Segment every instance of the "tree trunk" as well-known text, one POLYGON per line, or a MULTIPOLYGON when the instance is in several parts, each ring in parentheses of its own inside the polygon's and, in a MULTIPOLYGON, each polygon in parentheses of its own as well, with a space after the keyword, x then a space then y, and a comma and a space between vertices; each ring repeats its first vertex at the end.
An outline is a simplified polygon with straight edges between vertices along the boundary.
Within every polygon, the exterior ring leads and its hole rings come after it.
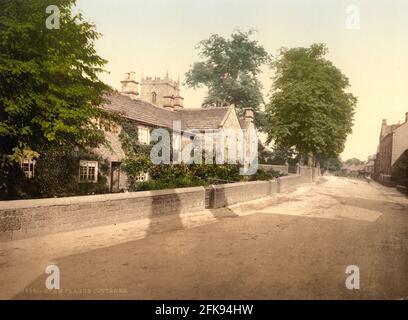
POLYGON ((313 152, 311 151, 309 152, 308 153, 308 167, 312 167, 313 165, 313 152))

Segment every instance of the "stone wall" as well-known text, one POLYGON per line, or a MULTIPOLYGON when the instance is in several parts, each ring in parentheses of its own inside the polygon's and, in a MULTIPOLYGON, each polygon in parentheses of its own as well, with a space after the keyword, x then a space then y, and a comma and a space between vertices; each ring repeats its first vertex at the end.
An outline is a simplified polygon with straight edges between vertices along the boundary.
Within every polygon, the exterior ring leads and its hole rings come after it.
POLYGON ((241 202, 249 201, 260 198, 266 197, 278 192, 278 183, 275 181, 256 181, 252 182, 233 183, 229 184, 217 185, 212 186, 212 190, 210 199, 209 204, 210 208, 218 208, 223 207, 241 202))
POLYGON ((320 172, 315 172, 315 176, 313 176, 313 168, 300 166, 298 169, 300 174, 286 176, 282 177, 279 178, 279 192, 284 192, 292 190, 300 185, 304 184, 311 183, 314 181, 312 180, 317 180, 320 176, 320 172))
POLYGON ((190 213, 210 208, 217 208, 270 196, 277 193, 291 191, 300 185, 309 183, 319 178, 320 172, 315 170, 312 180, 313 168, 300 167, 299 174, 282 177, 276 180, 235 183, 211 186, 207 191, 202 187, 163 190, 88 196, 46 199, 7 201, 0 202, 0 241, 4 241, 25 238, 38 235, 42 235, 75 230, 100 225, 106 225, 146 218, 156 217, 168 214, 190 213))
POLYGON ((264 171, 269 172, 274 171, 279 172, 283 174, 288 174, 289 166, 287 165, 272 165, 264 164, 260 164, 259 163, 258 168, 264 171))
POLYGON ((48 199, 5 201, 0 202, 0 241, 9 240, 73 230, 100 225, 105 225, 168 214, 190 213, 195 211, 204 210, 205 189, 201 187, 164 190, 114 194, 48 199))

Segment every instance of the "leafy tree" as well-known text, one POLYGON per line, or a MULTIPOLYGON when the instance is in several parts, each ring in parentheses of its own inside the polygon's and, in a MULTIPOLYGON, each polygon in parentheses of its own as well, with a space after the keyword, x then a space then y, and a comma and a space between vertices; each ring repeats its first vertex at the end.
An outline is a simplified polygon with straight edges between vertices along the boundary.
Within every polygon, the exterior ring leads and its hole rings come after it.
POLYGON ((263 164, 280 165, 287 163, 291 165, 295 165, 299 160, 298 156, 295 154, 294 150, 289 148, 283 149, 276 148, 276 147, 271 150, 267 148, 261 143, 259 141, 258 148, 258 153, 259 163, 263 164))
POLYGON ((374 155, 369 155, 367 158, 368 163, 370 161, 374 161, 376 157, 375 153, 374 155))
POLYGON ((295 148, 297 152, 308 156, 308 164, 311 165, 314 154, 329 157, 337 157, 343 150, 347 136, 352 130, 354 111, 357 100, 352 94, 345 91, 349 86, 349 80, 341 71, 325 58, 328 49, 322 44, 314 44, 308 48, 294 48, 290 49, 282 48, 277 58, 273 61, 272 66, 275 70, 271 99, 266 108, 267 120, 268 143, 272 141, 278 148, 295 148))
POLYGON ((76 0, 1 0, 0 5, 0 154, 21 153, 21 150, 37 150, 44 145, 96 146, 105 141, 103 133, 95 119, 110 119, 109 115, 98 107, 103 100, 103 93, 110 88, 98 79, 98 75, 107 61, 98 56, 94 48, 94 42, 100 35, 93 24, 86 22, 80 14, 74 15, 71 10, 76 0), (48 29, 45 22, 50 15, 45 9, 51 5, 57 6, 60 12, 60 29, 48 29))
POLYGON ((338 171, 340 170, 342 166, 342 162, 341 161, 337 156, 337 158, 331 157, 333 158, 320 158, 319 161, 321 165, 321 169, 331 171, 338 171))
POLYGON ((203 106, 213 106, 218 107, 233 104, 240 110, 250 107, 256 112, 259 111, 260 107, 263 103, 263 97, 261 92, 262 86, 257 77, 260 72, 260 67, 264 64, 269 62, 270 58, 265 49, 254 40, 249 39, 254 31, 243 32, 237 31, 231 34, 231 38, 227 39, 219 35, 215 34, 211 35, 208 39, 201 41, 197 47, 200 51, 200 56, 205 60, 200 62, 196 62, 186 74, 186 83, 189 87, 196 88, 204 86, 208 88, 208 93, 203 103, 203 106))
POLYGON ((364 164, 364 161, 359 160, 359 159, 354 157, 354 158, 349 159, 344 162, 348 165, 360 165, 364 164))

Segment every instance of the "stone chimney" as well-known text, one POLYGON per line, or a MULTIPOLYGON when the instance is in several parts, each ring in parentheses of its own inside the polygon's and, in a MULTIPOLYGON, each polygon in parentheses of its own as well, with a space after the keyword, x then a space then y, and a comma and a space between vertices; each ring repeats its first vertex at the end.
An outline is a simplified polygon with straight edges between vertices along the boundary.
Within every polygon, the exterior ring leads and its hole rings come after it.
POLYGON ((382 122, 382 126, 387 126, 387 119, 383 119, 382 122))
POLYGON ((121 94, 125 95, 129 97, 135 101, 138 97, 139 93, 138 92, 138 87, 139 83, 135 80, 135 72, 130 72, 125 74, 125 79, 121 81, 122 85, 122 87, 121 94))
POLYGON ((247 124, 253 124, 254 120, 254 113, 252 108, 248 108, 244 109, 244 119, 247 124))

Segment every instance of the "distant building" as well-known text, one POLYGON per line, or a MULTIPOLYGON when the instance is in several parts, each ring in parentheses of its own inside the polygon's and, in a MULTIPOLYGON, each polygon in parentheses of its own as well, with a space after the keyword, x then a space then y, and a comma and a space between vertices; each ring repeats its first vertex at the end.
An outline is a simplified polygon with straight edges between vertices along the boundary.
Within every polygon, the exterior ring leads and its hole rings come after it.
POLYGON ((356 177, 359 176, 359 172, 362 171, 364 171, 364 164, 359 164, 361 165, 343 163, 342 168, 341 166, 340 172, 342 176, 356 177))
POLYGON ((364 164, 364 166, 363 170, 365 171, 368 176, 372 177, 374 173, 375 161, 376 160, 368 160, 366 164, 364 164))
POLYGON ((408 149, 408 111, 405 116, 405 122, 402 124, 397 124, 387 125, 387 121, 385 118, 382 122, 381 130, 379 140, 374 166, 374 178, 381 182, 390 183, 393 166, 401 155, 408 149))

